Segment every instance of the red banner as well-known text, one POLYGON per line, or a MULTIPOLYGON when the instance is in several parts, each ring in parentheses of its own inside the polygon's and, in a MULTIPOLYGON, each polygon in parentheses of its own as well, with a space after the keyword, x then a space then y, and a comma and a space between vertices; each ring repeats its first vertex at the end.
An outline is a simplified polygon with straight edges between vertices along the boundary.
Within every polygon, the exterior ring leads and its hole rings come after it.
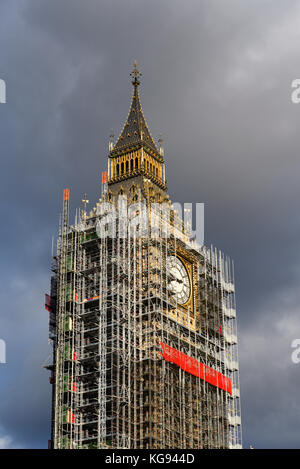
POLYGON ((102 172, 102 182, 103 184, 108 182, 108 172, 102 172))
POLYGON ((52 310, 52 300, 50 295, 46 294, 45 295, 45 309, 49 312, 53 311, 52 310))
POLYGON ((166 344, 159 342, 163 350, 163 354, 162 355, 165 360, 175 364, 185 371, 204 380, 204 381, 225 391, 232 395, 232 389, 231 380, 225 376, 221 373, 211 368, 191 357, 173 348, 166 344))
POLYGON ((46 293, 45 294, 45 309, 51 313, 52 311, 55 312, 55 304, 54 300, 51 296, 46 293))

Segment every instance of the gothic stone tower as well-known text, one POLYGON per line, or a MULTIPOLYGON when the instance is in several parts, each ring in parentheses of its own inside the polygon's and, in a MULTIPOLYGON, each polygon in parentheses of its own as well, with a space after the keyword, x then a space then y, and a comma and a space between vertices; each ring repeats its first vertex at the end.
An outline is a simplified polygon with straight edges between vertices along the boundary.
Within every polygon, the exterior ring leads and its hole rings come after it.
POLYGON ((52 261, 51 295, 45 297, 50 317, 50 338, 53 344, 53 364, 49 365, 53 390, 51 446, 55 448, 241 448, 241 426, 233 263, 215 248, 200 247, 190 239, 189 228, 174 210, 167 192, 163 149, 155 144, 144 117, 139 96, 140 74, 135 63, 132 74, 133 94, 129 113, 122 131, 116 143, 110 142, 107 174, 103 174, 102 195, 94 208, 87 214, 85 197, 83 210, 77 210, 75 224, 69 226, 69 189, 64 190, 63 211, 57 246, 57 252, 52 261))

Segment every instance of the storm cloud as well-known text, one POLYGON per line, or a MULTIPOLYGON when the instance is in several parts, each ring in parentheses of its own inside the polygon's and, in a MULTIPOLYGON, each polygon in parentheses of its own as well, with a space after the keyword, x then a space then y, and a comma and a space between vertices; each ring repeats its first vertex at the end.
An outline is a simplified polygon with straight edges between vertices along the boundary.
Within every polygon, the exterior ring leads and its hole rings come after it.
POLYGON ((0 447, 46 448, 50 432, 50 386, 44 365, 49 359, 50 351, 43 294, 49 290, 51 241, 56 235, 63 187, 70 187, 72 215, 86 191, 92 207, 100 196, 100 173, 106 169, 110 128, 119 134, 127 114, 131 95, 130 72, 136 58, 142 73, 141 96, 144 113, 154 138, 163 135, 169 192, 173 202, 205 202, 205 239, 218 247, 235 260, 240 356, 240 369, 244 447, 300 447, 299 367, 291 362, 291 341, 300 336, 299 301, 300 255, 300 222, 298 212, 300 189, 299 126, 300 106, 291 102, 291 81, 300 77, 300 4, 291 0, 229 0, 225 2, 214 0, 124 0, 50 0, 7 0, 0 3, 0 78, 6 81, 7 104, 0 104, 1 198, 1 295, 0 338, 7 342, 7 364, 0 364, 0 447))

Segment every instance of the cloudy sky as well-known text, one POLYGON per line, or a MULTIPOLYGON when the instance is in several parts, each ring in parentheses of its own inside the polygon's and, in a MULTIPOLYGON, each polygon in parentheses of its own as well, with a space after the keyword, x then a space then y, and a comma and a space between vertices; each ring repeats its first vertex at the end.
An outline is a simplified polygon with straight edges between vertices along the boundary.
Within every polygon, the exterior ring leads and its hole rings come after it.
POLYGON ((299 122, 300 106, 291 102, 291 81, 300 77, 300 3, 294 0, 129 0, 2 0, 0 4, 0 76, 7 84, 7 104, 0 104, 1 199, 0 336, 7 343, 7 364, 0 364, 0 448, 45 448, 50 434, 50 386, 44 365, 49 360, 48 319, 43 306, 45 292, 49 291, 51 240, 56 235, 63 187, 70 187, 72 214, 86 191, 91 202, 96 202, 100 193, 100 172, 105 170, 110 129, 118 134, 127 115, 131 93, 129 76, 134 58, 138 60, 142 74, 141 94, 144 112, 153 136, 163 134, 169 191, 172 201, 205 203, 205 236, 207 244, 214 244, 235 259, 244 447, 299 448, 300 443, 300 366, 291 362, 291 341, 300 337, 300 223, 298 205, 300 194, 299 122))

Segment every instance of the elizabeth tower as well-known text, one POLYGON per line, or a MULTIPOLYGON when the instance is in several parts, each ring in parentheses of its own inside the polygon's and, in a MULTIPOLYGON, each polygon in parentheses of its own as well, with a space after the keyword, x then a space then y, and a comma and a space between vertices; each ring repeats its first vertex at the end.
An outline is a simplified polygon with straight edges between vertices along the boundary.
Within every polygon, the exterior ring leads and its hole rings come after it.
POLYGON ((131 448, 241 448, 241 421, 233 263, 217 249, 198 245, 196 240, 191 238, 189 225, 173 206, 167 193, 165 164, 162 146, 154 142, 144 117, 139 96, 140 74, 135 63, 132 75, 133 93, 129 112, 125 124, 117 141, 109 140, 108 170, 103 173, 101 197, 92 210, 87 212, 87 197, 83 198, 83 208, 77 210, 74 224, 69 224, 69 189, 64 190, 62 214, 57 245, 57 254, 53 257, 50 295, 46 295, 46 305, 50 319, 50 336, 53 346, 53 363, 47 367, 51 370, 52 398, 51 448, 131 448))

